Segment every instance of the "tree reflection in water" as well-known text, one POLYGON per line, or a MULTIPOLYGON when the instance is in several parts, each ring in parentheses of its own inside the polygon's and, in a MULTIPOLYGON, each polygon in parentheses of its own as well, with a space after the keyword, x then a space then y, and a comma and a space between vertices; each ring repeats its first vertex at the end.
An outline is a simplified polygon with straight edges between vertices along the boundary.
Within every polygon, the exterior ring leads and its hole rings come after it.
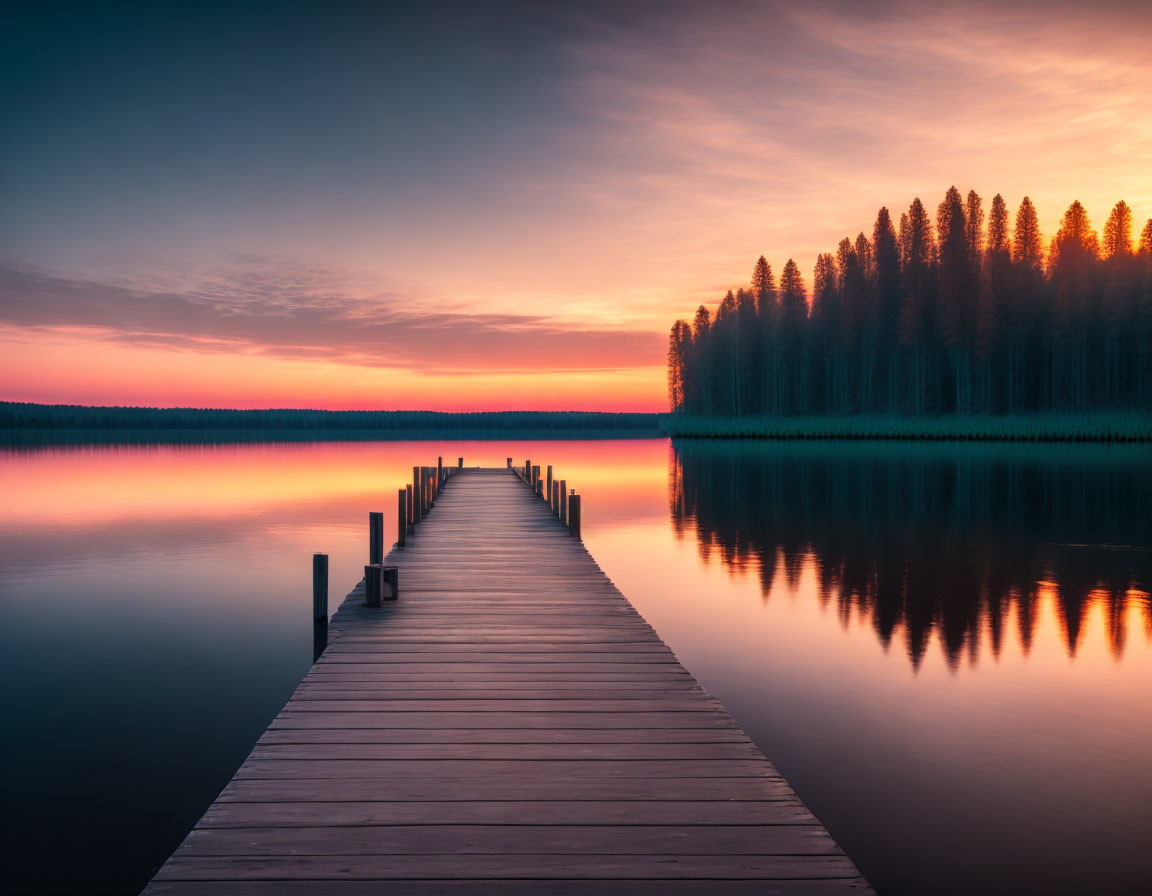
POLYGON ((1152 506, 1152 467, 1146 446, 767 442, 675 440, 671 456, 671 518, 677 536, 695 533, 702 558, 717 554, 726 566, 744 571, 757 569, 766 599, 778 574, 795 590, 806 564, 813 564, 822 603, 834 606, 845 625, 858 613, 885 646, 902 639, 912 666, 918 667, 933 634, 938 636, 950 666, 977 661, 982 632, 987 631, 994 655, 1000 655, 1009 614, 1015 614, 1022 650, 1028 653, 1035 635, 1040 601, 1055 600, 1068 654, 1074 658, 1087 612, 1099 601, 1105 605, 1112 656, 1123 656, 1129 608, 1138 606, 1147 638, 1152 636, 1152 506))

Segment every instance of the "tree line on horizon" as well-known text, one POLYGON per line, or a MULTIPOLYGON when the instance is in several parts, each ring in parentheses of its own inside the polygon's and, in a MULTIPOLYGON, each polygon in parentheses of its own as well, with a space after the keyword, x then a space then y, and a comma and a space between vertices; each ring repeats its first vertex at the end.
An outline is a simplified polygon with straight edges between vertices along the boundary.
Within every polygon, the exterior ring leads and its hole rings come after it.
POLYGON ((489 412, 387 411, 359 411, 296 409, 231 409, 56 405, 0 401, 0 429, 51 430, 66 429, 94 430, 115 429, 250 430, 470 430, 631 429, 655 431, 656 415, 647 413, 574 411, 497 411, 489 412))
POLYGON ((887 208, 879 209, 870 238, 862 232, 817 257, 810 294, 798 265, 790 258, 777 279, 763 255, 755 262, 750 286, 727 292, 714 315, 702 304, 691 324, 681 319, 671 329, 668 353, 669 400, 673 412, 718 416, 884 413, 923 414, 1079 411, 1103 407, 1152 410, 1152 219, 1133 245, 1131 208, 1122 200, 1111 211, 1100 238, 1079 200, 1067 208, 1058 232, 1045 251, 1033 202, 1025 196, 1012 222, 1004 199, 997 193, 986 216, 982 198, 971 190, 965 198, 953 185, 939 205, 934 219, 918 197, 895 225, 887 208))

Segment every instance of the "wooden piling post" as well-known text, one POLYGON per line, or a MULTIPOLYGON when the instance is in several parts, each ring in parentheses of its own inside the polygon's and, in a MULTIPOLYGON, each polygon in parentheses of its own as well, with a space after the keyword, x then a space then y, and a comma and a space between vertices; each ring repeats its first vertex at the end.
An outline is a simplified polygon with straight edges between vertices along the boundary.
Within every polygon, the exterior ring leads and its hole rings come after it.
POLYGON ((408 484, 405 489, 406 499, 406 515, 407 525, 406 527, 410 532, 414 521, 413 494, 412 484, 408 484))
POLYGON ((407 489, 400 489, 398 492, 398 510, 397 519, 398 525, 397 546, 403 548, 406 544, 407 518, 407 489))
POLYGON ((326 624, 328 620, 328 555, 323 553, 314 553, 313 558, 313 622, 326 624))
POLYGON ((581 502, 580 495, 573 493, 569 500, 569 528, 570 534, 579 539, 581 538, 581 502))
POLYGON ((530 459, 526 459, 525 464, 525 469, 524 478, 525 482, 531 485, 531 473, 532 467, 530 459))
POLYGON ((369 563, 382 563, 384 554, 383 549, 383 512, 369 512, 369 563))
POLYGON ((412 486, 413 498, 413 523, 414 525, 420 522, 422 514, 421 512, 422 500, 420 485, 421 481, 421 468, 414 465, 412 486))
POLYGON ((382 573, 381 564, 372 564, 364 566, 364 574, 366 605, 371 608, 377 608, 381 607, 382 573))
POLYGON ((559 493, 560 487, 559 481, 552 482, 552 492, 550 498, 550 508, 554 514, 558 514, 560 501, 559 493))
POLYGON ((438 496, 442 489, 444 468, 443 461, 443 457, 439 455, 437 463, 436 486, 436 495, 438 496))
POLYGON ((546 472, 545 500, 551 503, 551 498, 553 490, 553 470, 552 465, 547 465, 546 472))
POLYGON ((457 469, 463 469, 464 462, 464 458, 459 456, 458 461, 458 465, 457 469))
POLYGON ((567 487, 566 480, 560 480, 559 487, 560 497, 558 515, 562 523, 567 523, 567 487))
POLYGON ((511 470, 512 464, 512 458, 508 456, 507 461, 507 468, 511 470))
POLYGON ((539 465, 532 466, 531 477, 531 484, 533 493, 539 493, 538 485, 541 480, 541 469, 539 465))

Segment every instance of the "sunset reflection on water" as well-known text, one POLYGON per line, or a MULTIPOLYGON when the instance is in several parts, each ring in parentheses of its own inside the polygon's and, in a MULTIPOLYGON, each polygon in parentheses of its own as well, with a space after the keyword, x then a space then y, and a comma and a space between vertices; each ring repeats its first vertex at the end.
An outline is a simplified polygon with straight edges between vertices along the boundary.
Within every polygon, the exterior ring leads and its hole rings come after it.
POLYGON ((385 540, 394 541, 396 495, 417 463, 501 466, 529 458, 581 492, 585 542, 598 562, 710 692, 723 701, 881 892, 1125 892, 1152 875, 1146 844, 1152 830, 1152 609, 1149 602, 1152 470, 1141 449, 1126 447, 676 443, 660 440, 564 441, 543 440, 8 448, 0 461, 0 590, 7 623, 0 638, 5 717, 21 720, 14 757, 29 773, 12 788, 12 803, 30 822, 4 835, 5 845, 48 860, 54 815, 114 812, 83 846, 91 878, 131 889, 169 852, 227 779, 309 665, 309 555, 329 552, 333 602, 356 582, 367 552, 367 512, 384 510, 385 540))

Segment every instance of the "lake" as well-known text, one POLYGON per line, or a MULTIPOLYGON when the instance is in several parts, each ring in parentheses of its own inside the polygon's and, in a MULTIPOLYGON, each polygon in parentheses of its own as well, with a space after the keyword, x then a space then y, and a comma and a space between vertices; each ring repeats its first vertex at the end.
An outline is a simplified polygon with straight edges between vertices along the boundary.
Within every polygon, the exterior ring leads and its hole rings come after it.
POLYGON ((468 464, 503 465, 506 456, 552 465, 582 496, 584 540, 600 564, 702 683, 729 709, 881 893, 1145 893, 1152 875, 1152 456, 1146 446, 650 441, 461 441, 0 448, 0 704, 5 722, 3 848, 6 884, 15 892, 135 893, 180 841, 235 770, 311 664, 311 554, 329 553, 332 606, 359 580, 367 553, 367 512, 384 510, 386 543, 395 539, 395 497, 416 464, 464 456, 468 464))

